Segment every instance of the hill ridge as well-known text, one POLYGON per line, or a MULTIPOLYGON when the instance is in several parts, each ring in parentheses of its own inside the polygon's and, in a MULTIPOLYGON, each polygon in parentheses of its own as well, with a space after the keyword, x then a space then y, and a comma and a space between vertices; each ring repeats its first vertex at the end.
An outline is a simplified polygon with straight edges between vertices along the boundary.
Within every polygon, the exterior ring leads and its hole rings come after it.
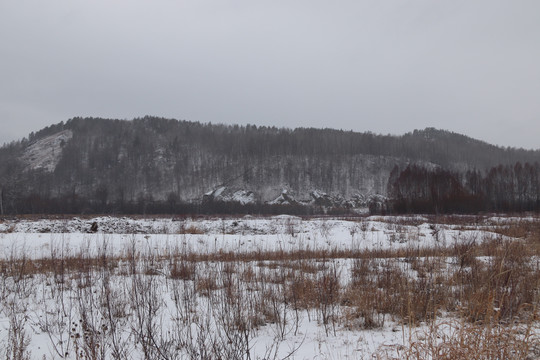
POLYGON ((72 200, 74 212, 95 211, 123 211, 127 204, 145 212, 145 206, 154 202, 169 203, 172 210, 179 203, 202 204, 205 195, 225 185, 222 199, 240 199, 241 203, 270 204, 285 192, 298 203, 305 202, 314 203, 313 194, 318 193, 327 195, 315 200, 328 206, 367 206, 366 201, 352 201, 356 199, 380 198, 387 195, 391 171, 397 166, 400 170, 415 165, 428 169, 439 168, 459 173, 476 170, 485 174, 494 166, 537 162, 540 158, 540 151, 504 148, 449 131, 428 128, 397 136, 329 129, 303 128, 281 128, 264 126, 214 124, 147 116, 130 120, 77 117, 42 129, 30 134, 28 138, 0 148, 0 180, 2 184, 4 208, 33 210, 27 198, 72 200), (42 147, 40 151, 54 153, 54 160, 50 156, 43 166, 32 166, 30 152, 35 158, 39 155, 29 150, 47 138, 52 139, 55 147, 42 147), (70 134, 56 140, 56 134, 70 134))

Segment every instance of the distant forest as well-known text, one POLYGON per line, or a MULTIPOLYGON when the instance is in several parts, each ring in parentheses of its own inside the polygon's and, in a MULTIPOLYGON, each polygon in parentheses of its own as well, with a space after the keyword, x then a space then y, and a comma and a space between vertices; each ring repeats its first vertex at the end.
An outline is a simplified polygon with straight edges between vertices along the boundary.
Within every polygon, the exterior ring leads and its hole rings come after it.
POLYGON ((471 170, 461 173, 451 171, 438 168, 430 170, 417 166, 409 166, 401 171, 396 167, 391 173, 388 184, 388 199, 383 210, 392 213, 445 213, 511 212, 540 211, 540 165, 537 161, 533 164, 518 162, 514 165, 501 165, 493 167, 486 172, 471 170))
POLYGON ((299 128, 293 129, 249 125, 245 126, 210 124, 151 117, 145 117, 129 121, 94 118, 74 118, 32 133, 28 137, 0 148, 0 214, 72 214, 95 213, 138 214, 212 214, 219 213, 290 214, 354 213, 364 206, 374 213, 459 213, 540 211, 540 151, 498 147, 459 134, 430 128, 396 136, 328 129, 299 128), (247 203, 234 200, 235 190, 251 194, 253 200, 247 203), (226 188, 227 197, 211 199, 207 195, 219 187, 226 188), (273 202, 285 191, 291 200, 285 203, 273 202), (324 199, 314 197, 314 192, 326 194, 324 199))

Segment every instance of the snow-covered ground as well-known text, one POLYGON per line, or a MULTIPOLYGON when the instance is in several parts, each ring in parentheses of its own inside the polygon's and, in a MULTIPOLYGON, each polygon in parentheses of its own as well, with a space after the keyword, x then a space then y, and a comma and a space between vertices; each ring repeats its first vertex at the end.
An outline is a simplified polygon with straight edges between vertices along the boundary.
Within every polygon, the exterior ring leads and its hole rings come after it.
MULTIPOLYGON (((35 220, 5 220, 0 223, 0 253, 2 265, 0 320, 0 356, 13 348, 13 338, 26 342, 31 359, 91 358, 101 351, 108 358, 204 358, 203 349, 231 358, 251 358, 346 359, 388 358, 399 358, 400 351, 427 332, 428 324, 410 328, 396 317, 387 316, 371 329, 353 327, 354 321, 334 321, 348 317, 346 304, 321 310, 295 308, 289 300, 272 301, 281 292, 272 290, 287 283, 246 280, 259 276, 284 276, 285 272, 274 272, 272 261, 254 260, 235 262, 233 271, 227 263, 213 260, 193 265, 175 278, 171 269, 188 264, 191 257, 207 255, 350 251, 447 248, 462 243, 468 244, 506 238, 496 232, 497 228, 522 219, 488 218, 462 225, 435 223, 426 217, 371 217, 341 220, 328 218, 308 219, 283 215, 266 218, 247 217, 238 218, 164 219, 139 219, 108 217, 35 220), (54 268, 26 272, 25 262, 47 260, 54 268), (83 266, 84 261, 104 258, 112 265, 83 266), (217 286, 206 294, 201 279, 217 286), (67 262, 80 261, 78 272, 62 269, 77 266, 67 262), (95 222, 98 231, 89 232, 95 222)), ((346 257, 312 261, 328 276, 333 268, 342 287, 350 281, 354 261, 346 257)), ((416 274, 404 258, 395 262, 403 265, 412 277, 416 274)), ((449 257, 443 261, 449 269, 457 262, 449 257)), ((526 218, 531 223, 538 219, 526 218)))
POLYGON ((82 248, 95 252, 99 244, 106 242, 113 255, 135 242, 138 250, 152 249, 156 251, 177 247, 188 250, 193 253, 275 251, 314 250, 387 250, 412 247, 425 248, 436 246, 446 247, 458 242, 481 241, 501 236, 492 231, 493 225, 487 226, 477 225, 476 228, 432 223, 422 217, 370 217, 351 220, 319 219, 303 219, 294 216, 282 215, 266 218, 255 218, 250 216, 230 219, 211 218, 195 219, 143 219, 103 217, 89 219, 33 220, 13 220, 0 223, 0 248, 3 258, 23 252, 31 258, 49 257, 51 249, 59 245, 75 253, 82 248), (93 223, 99 225, 96 233, 89 232, 93 223))

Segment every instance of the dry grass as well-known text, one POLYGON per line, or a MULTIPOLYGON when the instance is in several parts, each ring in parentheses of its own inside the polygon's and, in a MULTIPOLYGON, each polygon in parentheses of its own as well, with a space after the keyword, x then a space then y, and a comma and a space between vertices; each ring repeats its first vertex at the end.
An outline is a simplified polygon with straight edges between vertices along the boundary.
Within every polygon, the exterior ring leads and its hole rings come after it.
POLYGON ((205 234, 205 233, 204 229, 201 229, 194 225, 189 225, 191 226, 186 227, 182 224, 178 232, 178 234, 190 234, 194 235, 201 234, 205 234))
POLYGON ((530 360, 537 359, 540 355, 539 339, 537 334, 534 334, 528 324, 504 326, 495 321, 487 325, 473 324, 457 320, 448 320, 435 323, 425 330, 414 331, 408 347, 383 348, 374 356, 378 359, 396 359, 419 360, 429 359, 438 360, 492 360, 496 359, 515 360, 530 360))
MULTIPOLYGON (((400 348, 383 348, 374 356, 381 359, 531 359, 540 356, 538 333, 532 330, 538 319, 537 305, 540 301, 540 264, 538 260, 540 244, 540 230, 530 226, 530 222, 517 222, 505 234, 524 235, 520 240, 506 240, 502 236, 489 240, 468 238, 446 247, 393 249, 368 251, 307 249, 292 251, 259 251, 244 253, 194 253, 173 249, 163 254, 141 254, 134 247, 120 256, 111 256, 105 252, 93 258, 83 253, 67 256, 55 254, 48 259, 34 260, 19 256, 0 261, 0 299, 7 299, 15 292, 29 291, 23 285, 43 276, 56 280, 49 285, 51 293, 69 294, 69 298, 102 296, 95 299, 96 309, 88 308, 89 312, 104 313, 104 307, 111 314, 107 324, 107 330, 124 322, 132 322, 134 339, 145 339, 148 354, 156 354, 167 349, 168 343, 177 344, 192 335, 203 343, 182 345, 186 353, 199 354, 203 346, 224 358, 233 355, 229 351, 245 352, 256 329, 264 325, 275 327, 276 338, 285 338, 287 334, 298 332, 300 312, 315 317, 329 336, 341 328, 359 330, 380 328, 390 321, 398 322, 413 333, 407 346, 400 348), (158 282, 165 282, 172 292, 178 319, 178 339, 148 339, 148 336, 165 336, 152 316, 160 305, 158 299, 164 296, 156 291, 158 282), (179 324, 202 322, 195 304, 203 299, 212 307, 213 321, 222 328, 214 336, 203 322, 195 337, 179 324), (112 276, 125 278, 128 296, 111 297, 111 290, 104 281, 112 276), (225 345, 218 336, 232 336, 225 345)), ((197 227, 188 227, 186 233, 201 233, 197 227)), ((402 231, 403 224, 395 222, 396 231, 402 231)), ((101 335, 100 341, 114 341, 101 335)), ((412 236, 406 230, 400 236, 412 236)))
POLYGON ((186 261, 175 259, 172 264, 170 268, 170 276, 172 279, 189 280, 194 280, 196 275, 196 271, 197 263, 190 261, 186 261))

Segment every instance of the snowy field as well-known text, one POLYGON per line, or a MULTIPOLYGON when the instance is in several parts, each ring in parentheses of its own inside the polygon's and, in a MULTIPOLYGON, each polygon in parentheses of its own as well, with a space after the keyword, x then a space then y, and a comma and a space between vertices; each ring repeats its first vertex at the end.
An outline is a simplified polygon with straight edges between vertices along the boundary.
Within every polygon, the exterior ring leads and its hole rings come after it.
POLYGON ((437 358, 467 344, 493 358, 522 358, 539 356, 537 311, 539 266, 537 231, 540 223, 536 217, 369 217, 349 219, 330 218, 308 219, 284 215, 264 218, 167 218, 139 219, 109 217, 34 220, 26 219, 0 221, 1 274, 0 295, 0 355, 9 359, 197 359, 201 358, 244 359, 364 359, 437 358))
POLYGON ((250 216, 236 219, 153 219, 147 220, 105 217, 82 220, 78 218, 57 220, 13 220, 0 223, 0 245, 4 259, 12 255, 19 256, 23 253, 32 258, 51 257, 51 251, 61 248, 73 254, 82 251, 97 255, 98 250, 105 244, 112 255, 120 254, 135 243, 138 251, 164 252, 176 248, 198 254, 222 252, 289 251, 306 249, 315 250, 388 250, 413 247, 422 248, 438 246, 445 247, 458 242, 478 240, 500 236, 493 231, 513 218, 488 217, 478 224, 443 225, 431 222, 426 217, 371 217, 354 220, 314 219, 303 220, 298 217, 281 215, 269 218, 254 218, 250 216), (90 233, 91 226, 95 222, 98 226, 97 233, 90 233))

